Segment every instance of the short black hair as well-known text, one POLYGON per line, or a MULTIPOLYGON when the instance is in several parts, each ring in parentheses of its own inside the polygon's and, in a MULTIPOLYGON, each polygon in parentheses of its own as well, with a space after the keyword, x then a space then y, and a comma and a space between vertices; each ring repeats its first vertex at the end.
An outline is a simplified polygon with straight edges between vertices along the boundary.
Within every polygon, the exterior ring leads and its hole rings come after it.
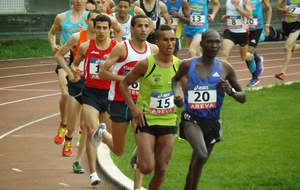
POLYGON ((100 11, 96 9, 94 10, 89 11, 89 13, 87 19, 89 19, 91 14, 93 13, 100 14, 101 14, 101 11, 100 11))
POLYGON ((159 38, 160 34, 162 31, 166 31, 173 30, 169 25, 163 24, 164 25, 160 25, 158 29, 156 31, 156 40, 159 38))
POLYGON ((128 2, 129 6, 131 5, 131 0, 118 0, 118 4, 122 1, 128 2))
MULTIPOLYGON (((132 17, 131 22, 131 27, 134 27, 136 23, 136 19, 143 18, 147 18, 148 19, 150 18, 148 16, 140 14, 141 15, 136 15, 132 17)), ((150 24, 150 20, 149 19, 149 24, 150 24)))
POLYGON ((111 28, 112 22, 111 24, 111 19, 105 14, 102 13, 96 17, 93 24, 94 24, 94 28, 96 26, 96 22, 108 22, 109 28, 111 28))

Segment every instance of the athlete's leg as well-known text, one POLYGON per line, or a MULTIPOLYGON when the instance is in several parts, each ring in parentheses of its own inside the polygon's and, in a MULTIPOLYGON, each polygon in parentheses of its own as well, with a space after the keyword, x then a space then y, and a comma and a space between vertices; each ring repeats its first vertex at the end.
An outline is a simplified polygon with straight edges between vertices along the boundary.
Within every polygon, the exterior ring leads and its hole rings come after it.
POLYGON ((241 59, 247 61, 251 61, 252 59, 251 54, 252 56, 252 54, 248 52, 248 45, 244 45, 246 46, 239 46, 240 55, 241 59))
POLYGON ((91 174, 95 172, 96 170, 96 150, 91 144, 91 138, 94 132, 97 128, 98 124, 98 118, 99 114, 98 110, 91 106, 86 104, 83 104, 82 109, 82 114, 85 126, 86 127, 88 132, 87 141, 87 148, 86 146, 88 158, 90 171, 91 174))
POLYGON ((80 117, 81 108, 81 104, 72 96, 69 96, 67 106, 67 110, 70 110, 67 113, 67 119, 68 117, 67 124, 67 130, 66 137, 71 138, 72 138, 73 134, 75 130, 79 125, 80 117))
POLYGON ((65 78, 67 74, 66 73, 63 69, 58 69, 58 77, 59 85, 61 93, 61 96, 59 102, 59 107, 61 119, 61 123, 64 124, 68 123, 67 122, 67 115, 66 117, 67 109, 67 102, 69 95, 67 87, 67 82, 66 78, 65 78))
POLYGON ((164 180, 165 175, 169 161, 170 161, 173 149, 174 141, 174 134, 166 134, 168 135, 163 135, 156 138, 155 147, 155 168, 154 175, 150 182, 149 186, 149 190, 153 190, 160 189, 161 186, 164 180))
MULTIPOLYGON (((144 176, 141 172, 138 167, 137 167, 134 172, 134 189, 141 189, 142 185, 143 176, 144 176)), ((135 138, 136 146, 137 144, 137 135, 139 135, 135 133, 136 129, 136 125, 137 126, 135 122, 134 121, 133 119, 131 122, 132 128, 135 138)))
POLYGON ((286 53, 285 55, 283 67, 281 71, 281 73, 285 74, 288 66, 292 57, 292 51, 293 47, 296 43, 296 41, 300 33, 300 30, 298 30, 294 32, 289 34, 289 35, 286 41, 285 45, 285 49, 286 53))
POLYGON ((299 51, 300 49, 300 45, 295 43, 292 50, 294 52, 295 51, 299 51))
POLYGON ((222 50, 221 59, 227 61, 229 54, 234 45, 235 45, 234 42, 228 39, 224 39, 222 45, 222 50))
POLYGON ((202 38, 202 34, 195 34, 189 46, 189 51, 188 53, 190 58, 197 56, 201 56, 200 47, 200 42, 202 38))
POLYGON ((111 134, 111 119, 109 118, 109 114, 106 112, 101 112, 99 116, 99 119, 100 123, 104 123, 106 124, 106 128, 107 132, 111 134))
POLYGON ((196 190, 199 181, 201 176, 202 170, 213 148, 213 146, 207 148, 204 140, 204 136, 202 131, 199 126, 196 125, 191 122, 184 122, 184 133, 193 150, 192 158, 190 163, 189 170, 186 180, 185 190, 196 190))
POLYGON ((87 134, 87 128, 86 128, 84 123, 82 120, 81 124, 82 128, 81 139, 80 137, 80 142, 76 156, 75 161, 78 161, 80 163, 83 156, 84 152, 86 148, 87 134))
POLYGON ((65 77, 66 76, 66 72, 62 69, 57 69, 59 85, 61 93, 61 96, 59 102, 60 117, 61 117, 60 125, 59 125, 57 134, 54 139, 54 142, 57 144, 61 144, 63 143, 65 139, 65 135, 67 128, 66 129, 67 119, 66 115, 67 111, 67 103, 69 95, 68 92, 67 85, 67 81, 65 77))
POLYGON ((153 156, 154 149, 155 145, 155 137, 152 135, 151 134, 142 132, 137 134, 137 159, 138 157, 137 163, 138 167, 143 174, 148 174, 152 172, 153 171, 155 162, 153 156))
POLYGON ((107 145, 111 150, 112 152, 118 156, 124 155, 123 154, 125 150, 126 138, 129 122, 124 122, 120 123, 112 121, 111 124, 111 135, 106 131, 104 131, 102 135, 103 141, 103 142, 107 144, 107 145))

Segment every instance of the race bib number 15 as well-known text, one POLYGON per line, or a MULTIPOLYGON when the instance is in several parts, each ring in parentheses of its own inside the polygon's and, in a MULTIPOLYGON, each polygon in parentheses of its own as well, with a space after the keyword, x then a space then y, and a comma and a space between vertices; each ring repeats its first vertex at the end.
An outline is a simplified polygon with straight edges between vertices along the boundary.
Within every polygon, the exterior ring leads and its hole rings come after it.
POLYGON ((149 110, 149 113, 153 114, 158 115, 166 114, 174 112, 174 95, 172 91, 168 91, 170 92, 162 93, 152 92, 151 95, 149 110))

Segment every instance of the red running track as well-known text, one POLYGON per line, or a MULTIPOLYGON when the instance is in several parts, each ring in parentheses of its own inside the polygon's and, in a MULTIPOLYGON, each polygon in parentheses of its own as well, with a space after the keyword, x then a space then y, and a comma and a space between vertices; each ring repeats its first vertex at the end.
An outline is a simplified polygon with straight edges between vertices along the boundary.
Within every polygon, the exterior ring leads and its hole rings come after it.
MULTIPOLYGON (((7 61, 0 61, 0 164, 0 190, 9 189, 9 190, 20 189, 94 189, 90 184, 89 179, 88 168, 86 156, 84 156, 82 164, 87 173, 81 175, 72 173, 72 165, 74 161, 74 156, 69 158, 61 156, 62 146, 55 145, 53 140, 60 118, 58 112, 59 91, 56 74, 54 72, 56 65, 53 58, 43 58, 39 59, 27 59, 7 61)), ((260 43, 257 49, 257 53, 263 56, 265 69, 260 81, 259 86, 273 85, 282 82, 275 78, 274 74, 279 73, 282 67, 284 55, 283 42, 260 43)), ((237 73, 238 78, 241 84, 245 88, 251 76, 245 64, 240 58, 238 54, 238 48, 236 45, 231 53, 229 59, 237 73)), ((288 68, 284 82, 300 81, 300 52, 295 52, 288 68)), ((102 183, 95 188, 105 190, 118 189, 108 182, 101 176, 102 183)), ((179 59, 187 58, 187 50, 184 49, 179 52, 179 59)), ((73 146, 74 154, 76 154, 77 148, 73 146)))

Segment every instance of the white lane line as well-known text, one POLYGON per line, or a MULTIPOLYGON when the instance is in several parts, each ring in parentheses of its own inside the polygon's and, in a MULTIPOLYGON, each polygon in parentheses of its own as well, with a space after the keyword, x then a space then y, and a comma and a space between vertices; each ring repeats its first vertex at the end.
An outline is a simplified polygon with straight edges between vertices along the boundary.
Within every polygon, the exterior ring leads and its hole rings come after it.
POLYGON ((58 80, 50 80, 52 81, 48 81, 33 83, 24 84, 20 85, 10 86, 0 88, 0 90, 3 89, 15 88, 22 87, 30 86, 35 85, 46 84, 56 82, 58 82, 58 80))
POLYGON ((25 68, 39 67, 42 67, 56 65, 55 63, 51 64, 47 64, 37 65, 33 65, 19 66, 10 67, 0 68, 0 70, 16 69, 25 68))
MULTIPOLYGON (((275 75, 268 75, 266 76, 262 76, 258 77, 261 79, 262 78, 269 78, 274 77, 275 80, 275 75)), ((285 76, 296 75, 300 75, 300 72, 295 72, 297 73, 289 73, 285 74, 285 76)), ((245 81, 250 79, 251 77, 250 76, 247 78, 238 79, 238 81, 245 81)), ((280 80, 277 81, 280 82, 280 80)))
POLYGON ((27 76, 36 75, 40 75, 54 73, 54 71, 49 71, 47 72, 43 72, 33 73, 23 74, 11 75, 5 76, 1 76, 0 79, 6 78, 19 77, 27 76))
POLYGON ((40 96, 33 97, 29 98, 21 99, 13 101, 2 103, 0 105, 1 106, 10 104, 17 103, 25 101, 37 99, 42 98, 53 96, 61 94, 59 93, 54 93, 52 94, 51 94, 40 96))
POLYGON ((55 113, 55 114, 44 117, 33 121, 20 126, 10 131, 5 133, 0 136, 0 140, 5 137, 12 133, 28 126, 41 121, 48 119, 55 116, 59 115, 61 113, 55 113))
POLYGON ((39 89, 1 89, 0 87, 0 92, 1 90, 4 91, 8 91, 23 92, 59 92, 59 90, 55 89, 51 89, 53 90, 49 89, 45 90, 39 89))
POLYGON ((70 187, 70 185, 65 183, 59 183, 59 185, 67 187, 70 187))
POLYGON ((12 168, 13 171, 19 172, 23 172, 23 171, 17 168, 12 168))

